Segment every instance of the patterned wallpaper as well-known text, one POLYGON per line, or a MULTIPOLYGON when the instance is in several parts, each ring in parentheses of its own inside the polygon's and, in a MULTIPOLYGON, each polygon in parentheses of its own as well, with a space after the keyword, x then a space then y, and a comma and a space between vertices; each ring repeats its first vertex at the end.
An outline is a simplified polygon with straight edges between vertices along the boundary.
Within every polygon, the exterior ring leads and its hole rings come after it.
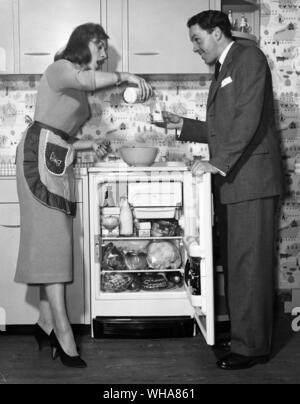
MULTIPOLYGON (((193 155, 199 155, 202 151, 198 145, 183 145, 175 140, 175 131, 167 132, 150 124, 150 115, 158 108, 165 108, 178 114, 199 119, 205 119, 206 103, 209 85, 208 75, 186 80, 162 80, 150 81, 154 90, 154 95, 144 104, 126 104, 123 99, 124 86, 118 88, 114 87, 96 92, 89 96, 91 111, 91 117, 81 130, 78 136, 85 139, 95 138, 107 138, 111 141, 113 150, 118 158, 117 150, 124 144, 152 144, 161 148, 157 159, 166 159, 172 161, 181 160, 185 158, 191 159, 193 155)), ((29 121, 33 116, 39 76, 17 76, 13 79, 6 77, 6 81, 0 77, 0 167, 14 162, 14 158, 16 146, 29 121)), ((92 163, 95 159, 94 152, 85 152, 77 156, 81 163, 92 163)))
POLYGON ((300 162, 300 0, 263 0, 261 6, 261 41, 260 46, 267 56, 272 70, 274 88, 277 110, 279 136, 281 140, 282 154, 286 169, 286 175, 287 193, 282 210, 280 223, 279 240, 279 284, 282 289, 300 288, 300 176, 295 173, 295 163, 300 162))
MULTIPOLYGON (((300 288, 300 175, 295 174, 295 162, 300 162, 300 0, 263 0, 261 6, 261 47, 268 57, 273 76, 278 122, 278 135, 281 139, 282 155, 286 168, 286 176, 287 192, 281 214, 280 229, 278 234, 279 288, 284 289, 300 288)), ((149 124, 149 115, 157 105, 187 117, 205 119, 205 108, 209 85, 208 76, 201 77, 176 80, 151 80, 156 95, 144 104, 127 105, 122 98, 123 88, 113 88, 96 92, 89 97, 91 106, 91 118, 82 129, 80 134, 81 138, 106 137, 112 141, 113 150, 117 153, 118 148, 125 143, 147 143, 159 146, 160 152, 158 159, 179 160, 203 153, 200 146, 189 144, 183 145, 175 141, 174 132, 167 133, 149 124)), ((27 125, 28 120, 33 115, 39 76, 0 76, 0 175, 14 175, 14 159, 16 146, 27 125)), ((95 157, 92 153, 84 153, 78 156, 81 163, 91 164, 95 157)))

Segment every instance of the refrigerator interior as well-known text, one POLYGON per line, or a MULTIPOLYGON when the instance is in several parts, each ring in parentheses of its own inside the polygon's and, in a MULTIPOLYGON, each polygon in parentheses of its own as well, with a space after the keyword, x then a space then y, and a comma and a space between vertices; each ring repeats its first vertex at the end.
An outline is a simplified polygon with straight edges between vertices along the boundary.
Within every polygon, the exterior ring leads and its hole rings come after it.
POLYGON ((90 199, 91 279, 91 312, 92 336, 96 337, 117 323, 119 331, 123 326, 128 329, 135 327, 137 337, 141 327, 158 331, 150 334, 157 336, 163 332, 163 325, 174 335, 190 336, 195 335, 197 323, 208 344, 214 345, 214 308, 213 285, 212 244, 212 213, 210 175, 206 174, 196 179, 192 177, 191 172, 184 166, 175 167, 127 168, 129 167, 91 168, 89 176, 90 199), (125 196, 132 207, 134 224, 131 236, 122 236, 120 221, 120 202, 125 196), (192 262, 198 262, 199 288, 197 292, 187 265, 190 250, 195 256, 192 262))

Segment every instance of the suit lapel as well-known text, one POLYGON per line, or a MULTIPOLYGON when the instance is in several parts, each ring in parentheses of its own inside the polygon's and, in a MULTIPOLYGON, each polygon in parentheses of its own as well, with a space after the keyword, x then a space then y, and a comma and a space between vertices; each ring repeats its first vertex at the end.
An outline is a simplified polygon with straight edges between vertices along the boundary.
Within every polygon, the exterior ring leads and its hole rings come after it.
POLYGON ((212 81, 211 86, 209 92, 207 104, 207 108, 211 105, 223 80, 226 76, 228 70, 231 64, 233 59, 233 55, 235 51, 235 50, 239 48, 239 45, 236 43, 234 43, 231 48, 223 64, 221 69, 217 80, 215 80, 214 75, 212 81))

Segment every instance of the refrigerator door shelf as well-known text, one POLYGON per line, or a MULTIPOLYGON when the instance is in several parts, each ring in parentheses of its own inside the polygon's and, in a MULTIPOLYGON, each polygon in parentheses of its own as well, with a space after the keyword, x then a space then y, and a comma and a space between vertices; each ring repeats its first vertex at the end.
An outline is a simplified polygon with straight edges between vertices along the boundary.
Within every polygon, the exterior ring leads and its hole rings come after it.
POLYGON ((203 285, 203 281, 201 278, 201 282, 202 294, 200 295, 193 295, 190 290, 190 288, 185 282, 185 288, 187 297, 189 301, 193 308, 196 308, 200 310, 202 315, 206 315, 207 313, 206 306, 205 293, 203 290, 205 289, 203 285))

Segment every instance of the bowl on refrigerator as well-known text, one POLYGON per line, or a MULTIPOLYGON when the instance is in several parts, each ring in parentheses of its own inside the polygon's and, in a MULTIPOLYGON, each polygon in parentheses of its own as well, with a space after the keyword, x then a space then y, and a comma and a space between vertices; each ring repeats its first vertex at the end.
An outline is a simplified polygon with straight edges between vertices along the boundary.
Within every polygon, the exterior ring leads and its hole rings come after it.
POLYGON ((158 153, 159 149, 157 147, 145 146, 147 147, 137 146, 124 146, 119 149, 119 153, 124 162, 131 166, 141 167, 146 166, 150 166, 154 163, 158 153))

